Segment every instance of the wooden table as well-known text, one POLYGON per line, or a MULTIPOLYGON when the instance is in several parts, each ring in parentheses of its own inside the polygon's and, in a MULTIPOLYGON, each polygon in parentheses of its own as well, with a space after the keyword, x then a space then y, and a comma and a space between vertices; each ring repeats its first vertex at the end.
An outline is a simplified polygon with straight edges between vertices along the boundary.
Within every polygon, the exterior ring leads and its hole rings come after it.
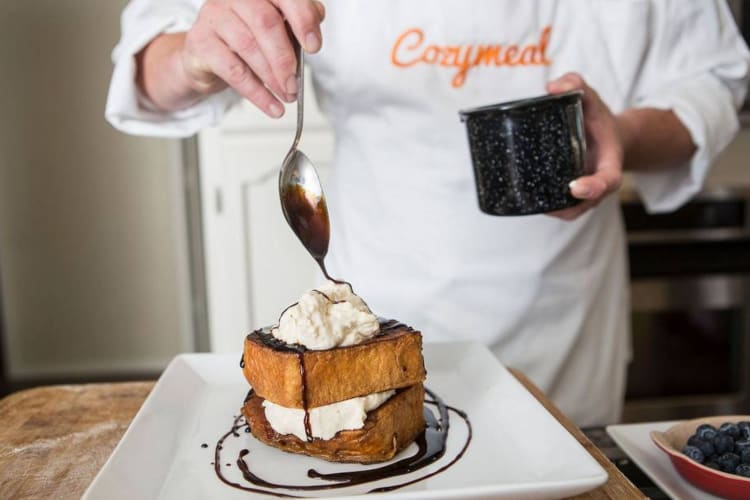
MULTIPOLYGON (((29 499, 45 498, 64 499, 79 499, 106 460, 153 387, 153 382, 124 383, 42 387, 19 392, 0 400, 0 498, 29 499)), ((646 498, 524 375, 512 370, 513 374, 592 455, 609 474, 609 480, 604 486, 575 498, 590 500, 646 498)))

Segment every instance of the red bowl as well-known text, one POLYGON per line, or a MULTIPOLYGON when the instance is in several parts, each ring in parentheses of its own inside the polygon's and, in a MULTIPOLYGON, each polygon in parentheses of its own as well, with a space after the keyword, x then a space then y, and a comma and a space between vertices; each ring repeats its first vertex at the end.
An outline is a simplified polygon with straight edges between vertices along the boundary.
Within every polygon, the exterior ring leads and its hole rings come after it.
POLYGON ((749 415, 730 415, 728 416, 709 417, 682 422, 671 427, 665 432, 652 431, 650 435, 654 443, 668 455, 674 467, 682 477, 695 486, 705 491, 728 499, 745 500, 750 499, 750 478, 726 473, 709 468, 692 460, 681 452, 689 437, 694 434, 698 426, 702 424, 710 424, 718 428, 724 422, 737 422, 750 419, 749 415))

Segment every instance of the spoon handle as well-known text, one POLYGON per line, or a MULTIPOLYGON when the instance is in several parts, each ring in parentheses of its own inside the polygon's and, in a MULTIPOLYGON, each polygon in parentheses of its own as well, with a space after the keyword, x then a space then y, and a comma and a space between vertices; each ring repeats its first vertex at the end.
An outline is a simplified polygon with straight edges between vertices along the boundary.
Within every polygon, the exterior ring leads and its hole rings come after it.
POLYGON ((304 53, 301 44, 294 39, 297 52, 297 74, 298 84, 297 107, 297 128, 293 144, 290 150, 296 150, 300 140, 302 132, 304 117, 304 53))

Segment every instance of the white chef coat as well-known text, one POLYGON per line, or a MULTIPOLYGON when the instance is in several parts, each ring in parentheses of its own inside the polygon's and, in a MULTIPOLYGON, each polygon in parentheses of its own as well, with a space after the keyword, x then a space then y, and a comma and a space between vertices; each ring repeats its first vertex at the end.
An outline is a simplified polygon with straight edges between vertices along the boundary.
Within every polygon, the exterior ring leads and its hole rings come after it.
MULTIPOLYGON (((456 113, 460 109, 544 93, 544 83, 569 71, 579 72, 615 113, 632 106, 672 109, 689 131, 698 149, 691 160, 677 169, 635 175, 637 189, 651 211, 674 210, 700 189, 710 163, 738 131, 736 109, 744 99, 749 56, 724 2, 703 0, 451 0, 397 1, 328 0, 323 50, 309 59, 319 100, 337 135, 333 180, 325 187, 333 222, 329 266, 333 274, 348 279, 379 315, 398 318, 419 328, 427 341, 479 339, 506 364, 521 369, 581 426, 617 421, 621 408, 629 349, 629 310, 624 232, 616 195, 571 223, 542 215, 519 217, 493 217, 479 212, 465 131, 456 113), (480 64, 461 72, 462 61, 474 61, 482 53, 480 64)), ((105 113, 115 127, 133 134, 184 137, 216 123, 239 96, 228 89, 189 109, 172 113, 156 112, 134 87, 134 55, 158 33, 187 30, 194 20, 202 0, 133 0, 123 14, 122 39, 114 52, 115 70, 105 113)))

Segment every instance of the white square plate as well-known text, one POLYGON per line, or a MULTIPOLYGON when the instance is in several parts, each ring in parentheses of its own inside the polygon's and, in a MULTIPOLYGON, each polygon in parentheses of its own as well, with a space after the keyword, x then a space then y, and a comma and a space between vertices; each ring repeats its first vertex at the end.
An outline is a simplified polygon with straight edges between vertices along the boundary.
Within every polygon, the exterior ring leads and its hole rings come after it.
POLYGON ((658 486, 669 496, 676 499, 713 500, 719 500, 719 498, 694 487, 675 470, 668 456, 655 445, 650 437, 650 431, 665 431, 680 421, 666 421, 637 424, 611 425, 606 428, 607 432, 617 444, 643 471, 658 486))
MULTIPOLYGON (((467 412, 473 428, 473 438, 464 456, 449 469, 426 480, 379 496, 385 498, 561 498, 588 491, 606 482, 607 474, 585 450, 497 360, 487 349, 477 343, 425 344, 424 353, 428 375, 426 385, 451 405, 467 412)), ((215 446, 220 436, 229 430, 249 388, 238 366, 239 352, 235 355, 194 354, 180 355, 171 362, 111 456, 84 495, 86 500, 153 499, 245 499, 254 495, 223 484, 216 476, 212 465, 215 446)), ((332 464, 318 459, 290 454, 262 445, 248 433, 222 451, 223 470, 233 480, 248 485, 237 470, 236 459, 241 448, 251 448, 253 471, 271 482, 306 484, 316 480, 306 478, 306 469, 313 468, 325 472, 348 470, 361 466, 349 464, 332 464)), ((465 440, 469 428, 453 413, 445 457, 426 468, 408 475, 344 489, 319 491, 318 496, 356 496, 378 487, 401 483, 439 468, 455 457, 465 440)), ((312 497, 316 492, 276 491, 312 497)), ((401 454, 412 453, 415 444, 401 454)))

